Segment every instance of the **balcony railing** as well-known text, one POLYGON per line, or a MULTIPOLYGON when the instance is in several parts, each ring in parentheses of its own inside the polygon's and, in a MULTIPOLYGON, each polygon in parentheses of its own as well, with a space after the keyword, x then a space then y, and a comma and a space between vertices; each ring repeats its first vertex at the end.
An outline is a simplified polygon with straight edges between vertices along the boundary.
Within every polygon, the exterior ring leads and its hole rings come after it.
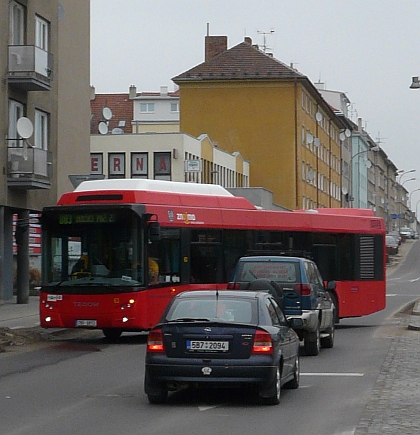
POLYGON ((42 149, 25 146, 21 147, 8 147, 8 187, 25 190, 34 189, 49 189, 51 185, 52 169, 52 153, 42 149))
POLYGON ((35 46, 30 46, 16 45, 8 47, 8 83, 24 91, 49 91, 52 85, 53 67, 53 55, 35 46))

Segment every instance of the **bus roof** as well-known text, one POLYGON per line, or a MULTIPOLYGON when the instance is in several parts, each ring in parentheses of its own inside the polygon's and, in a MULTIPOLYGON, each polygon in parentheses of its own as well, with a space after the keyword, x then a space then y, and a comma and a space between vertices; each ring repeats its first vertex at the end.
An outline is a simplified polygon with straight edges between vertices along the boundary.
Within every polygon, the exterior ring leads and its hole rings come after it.
POLYGON ((163 180, 141 179, 106 179, 104 180, 92 180, 82 182, 74 191, 78 192, 86 191, 125 190, 140 190, 166 192, 192 194, 227 196, 235 196, 220 185, 167 181, 163 180))

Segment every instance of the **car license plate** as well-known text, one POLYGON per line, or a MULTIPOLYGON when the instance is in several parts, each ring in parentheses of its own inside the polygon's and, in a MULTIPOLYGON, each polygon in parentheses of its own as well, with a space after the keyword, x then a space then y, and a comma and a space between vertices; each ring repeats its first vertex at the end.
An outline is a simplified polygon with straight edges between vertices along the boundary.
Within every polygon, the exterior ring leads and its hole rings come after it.
POLYGON ((188 340, 186 343, 187 351, 196 351, 215 352, 220 351, 225 352, 229 350, 229 341, 214 341, 194 340, 188 340))
POLYGON ((95 320, 76 320, 76 327, 96 327, 97 325, 97 321, 95 320))

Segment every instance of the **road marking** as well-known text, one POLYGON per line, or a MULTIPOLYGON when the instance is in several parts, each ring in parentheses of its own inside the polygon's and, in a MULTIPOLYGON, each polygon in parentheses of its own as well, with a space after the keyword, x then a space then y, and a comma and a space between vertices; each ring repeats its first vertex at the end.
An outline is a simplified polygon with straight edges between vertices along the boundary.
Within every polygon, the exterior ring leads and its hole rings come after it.
POLYGON ((409 280, 409 282, 416 282, 420 280, 420 277, 417 278, 412 280, 409 280))
POLYGON ((364 376, 364 373, 331 373, 326 372, 322 373, 302 373, 299 375, 304 376, 329 376, 348 377, 360 377, 364 376))
POLYGON ((215 406, 199 406, 198 409, 200 411, 205 411, 219 407, 217 405, 215 406))

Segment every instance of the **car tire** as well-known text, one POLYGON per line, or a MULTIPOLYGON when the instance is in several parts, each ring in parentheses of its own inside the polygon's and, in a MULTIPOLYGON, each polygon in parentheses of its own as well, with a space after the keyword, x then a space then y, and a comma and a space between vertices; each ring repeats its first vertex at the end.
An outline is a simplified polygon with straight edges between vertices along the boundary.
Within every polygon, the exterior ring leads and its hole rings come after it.
POLYGON ((122 333, 122 330, 117 328, 104 328, 102 331, 107 340, 112 341, 112 342, 117 341, 120 337, 122 333))
POLYGON ((321 338, 321 347, 324 348, 333 348, 334 342, 335 328, 334 321, 331 326, 326 330, 327 336, 321 338))
POLYGON ((330 293, 332 301, 333 301, 335 307, 334 314, 334 323, 337 324, 338 324, 340 320, 339 316, 338 301, 337 297, 335 293, 330 293))
POLYGON ((150 404, 162 404, 166 402, 168 395, 168 389, 166 385, 162 383, 152 382, 146 372, 144 383, 145 391, 147 395, 150 404))
POLYGON ((147 394, 149 403, 152 404, 162 404, 166 402, 168 395, 168 391, 166 387, 162 386, 161 385, 159 393, 150 394, 152 393, 147 394))
POLYGON ((296 389, 299 387, 300 379, 300 370, 299 355, 297 355, 296 358, 294 367, 293 372, 293 378, 284 385, 285 388, 290 389, 296 389))
POLYGON ((310 332, 305 335, 304 340, 304 350, 306 355, 311 356, 317 356, 319 353, 321 345, 320 340, 320 336, 319 325, 317 329, 315 332, 310 332))
MULTIPOLYGON (((274 393, 270 396, 265 396, 261 391, 259 394, 259 400, 261 404, 266 405, 278 405, 280 401, 281 391, 281 373, 279 365, 275 373, 275 376, 270 386, 269 387, 270 389, 274 389, 274 393)), ((265 392, 266 388, 264 388, 265 392)))

